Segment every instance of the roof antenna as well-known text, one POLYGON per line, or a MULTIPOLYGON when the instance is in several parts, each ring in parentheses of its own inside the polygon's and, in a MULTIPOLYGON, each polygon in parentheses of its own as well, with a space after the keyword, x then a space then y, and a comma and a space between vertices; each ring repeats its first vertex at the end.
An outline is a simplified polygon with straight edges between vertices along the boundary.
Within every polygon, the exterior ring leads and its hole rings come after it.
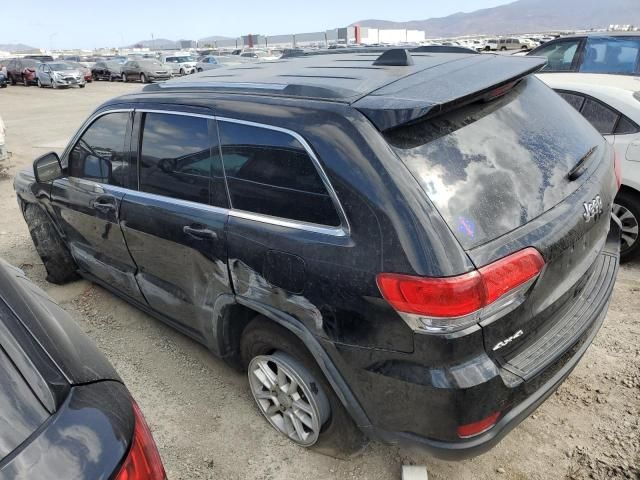
POLYGON ((390 49, 379 56, 373 63, 373 65, 378 66, 410 66, 415 64, 412 57, 408 50, 404 49, 390 49))

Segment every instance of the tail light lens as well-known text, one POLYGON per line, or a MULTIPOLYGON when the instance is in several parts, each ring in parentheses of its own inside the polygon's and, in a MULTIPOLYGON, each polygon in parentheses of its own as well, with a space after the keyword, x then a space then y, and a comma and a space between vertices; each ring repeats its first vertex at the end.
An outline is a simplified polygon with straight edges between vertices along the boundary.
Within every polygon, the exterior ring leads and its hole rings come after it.
POLYGON ((614 151, 614 170, 616 181, 617 189, 619 190, 621 186, 622 182, 621 162, 617 154, 618 153, 614 151))
POLYGON ((165 480, 166 476, 164 468, 158 451, 148 426, 137 404, 133 400, 133 408, 135 420, 134 432, 131 446, 128 454, 114 480, 165 480))
POLYGON ((527 248, 472 272, 458 276, 442 278, 430 278, 384 273, 377 275, 378 286, 384 298, 400 313, 413 316, 409 324, 425 330, 435 332, 447 332, 459 330, 500 312, 504 314, 507 308, 513 309, 523 301, 524 295, 544 266, 544 260, 535 248, 527 248))

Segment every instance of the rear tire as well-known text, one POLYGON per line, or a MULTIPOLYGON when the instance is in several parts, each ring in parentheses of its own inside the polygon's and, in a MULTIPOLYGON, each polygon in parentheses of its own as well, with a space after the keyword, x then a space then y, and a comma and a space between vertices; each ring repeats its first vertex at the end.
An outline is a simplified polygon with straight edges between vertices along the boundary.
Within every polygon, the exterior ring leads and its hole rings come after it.
POLYGON ((613 212, 620 220, 622 224, 621 255, 621 262, 629 261, 640 257, 640 239, 639 235, 640 215, 640 194, 625 189, 620 191, 615 198, 614 203, 613 212))
POLYGON ((141 83, 145 84, 149 82, 148 81, 146 75, 143 73, 140 74, 140 79, 141 83))
MULTIPOLYGON (((344 459, 350 458, 362 452, 368 443, 367 438, 358 428, 336 395, 312 356, 308 352, 300 340, 289 331, 262 316, 258 316, 248 324, 242 335, 240 348, 241 358, 245 368, 261 359, 270 358, 290 360, 288 367, 296 370, 296 365, 301 366, 296 373, 302 378, 309 378, 308 385, 318 399, 318 404, 323 405, 323 395, 328 401, 328 412, 321 424, 321 428, 316 441, 309 446, 291 439, 299 445, 329 456, 344 459)), ((261 412, 264 410, 258 405, 261 412)))
POLYGON ((30 86, 29 85, 29 83, 28 78, 23 75, 22 79, 23 81, 23 85, 26 87, 30 86))
POLYGON ((18 83, 17 82, 14 76, 12 74, 10 77, 10 82, 12 86, 14 86, 18 83))
POLYGON ((40 88, 44 88, 44 85, 42 84, 40 79, 38 77, 37 79, 37 86, 40 88))
POLYGON ((47 281, 56 284, 63 284, 78 278, 77 267, 69 251, 58 234, 45 212, 38 205, 28 205, 25 210, 24 215, 32 239, 37 252, 42 260, 47 272, 47 281))
POLYGON ((126 82, 125 83, 128 81, 127 76, 127 75, 123 73, 122 76, 122 82, 126 82))

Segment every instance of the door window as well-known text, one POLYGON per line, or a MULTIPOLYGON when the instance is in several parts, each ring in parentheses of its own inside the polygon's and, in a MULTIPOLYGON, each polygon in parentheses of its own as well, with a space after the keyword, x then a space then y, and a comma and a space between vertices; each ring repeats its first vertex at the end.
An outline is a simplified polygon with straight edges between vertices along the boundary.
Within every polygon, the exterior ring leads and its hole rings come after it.
POLYGON ((102 116, 95 120, 91 125, 82 135, 71 151, 69 157, 69 173, 71 177, 83 178, 102 183, 125 187, 130 187, 129 174, 129 149, 125 147, 130 116, 129 112, 114 112, 102 116))
POLYGON ((147 113, 144 117, 144 121, 140 159, 140 190, 147 192, 205 204, 210 204, 210 190, 212 204, 219 206, 226 206, 226 195, 223 178, 221 160, 217 148, 212 148, 211 136, 209 132, 209 120, 201 117, 160 113, 147 113))
POLYGON ((564 40, 550 43, 535 50, 531 55, 539 56, 543 56, 547 58, 547 65, 541 70, 546 71, 571 71, 574 58, 581 40, 579 39, 564 40))
POLYGON ((297 139, 286 133, 270 129, 229 122, 219 121, 219 126, 224 166, 230 195, 232 208, 288 219, 330 226, 340 226, 340 220, 332 200, 312 160, 303 146, 297 139))
POLYGON ((640 37, 590 37, 587 41, 583 62, 580 68, 580 72, 591 73, 621 73, 626 74, 639 73, 638 65, 638 61, 640 53, 640 37))

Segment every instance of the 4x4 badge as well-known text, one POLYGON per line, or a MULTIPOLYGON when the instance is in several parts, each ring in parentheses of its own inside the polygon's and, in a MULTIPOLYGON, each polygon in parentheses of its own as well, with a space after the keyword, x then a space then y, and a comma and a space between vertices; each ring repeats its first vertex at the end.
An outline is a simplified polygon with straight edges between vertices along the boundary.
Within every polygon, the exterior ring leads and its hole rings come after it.
POLYGON ((524 334, 523 330, 519 330, 511 336, 499 342, 493 347, 493 351, 497 350, 507 345, 524 334))
POLYGON ((603 212, 603 203, 600 195, 596 195, 592 201, 588 202, 584 202, 583 206, 585 211, 584 210, 583 217, 586 223, 590 222, 592 218, 596 220, 603 212))

